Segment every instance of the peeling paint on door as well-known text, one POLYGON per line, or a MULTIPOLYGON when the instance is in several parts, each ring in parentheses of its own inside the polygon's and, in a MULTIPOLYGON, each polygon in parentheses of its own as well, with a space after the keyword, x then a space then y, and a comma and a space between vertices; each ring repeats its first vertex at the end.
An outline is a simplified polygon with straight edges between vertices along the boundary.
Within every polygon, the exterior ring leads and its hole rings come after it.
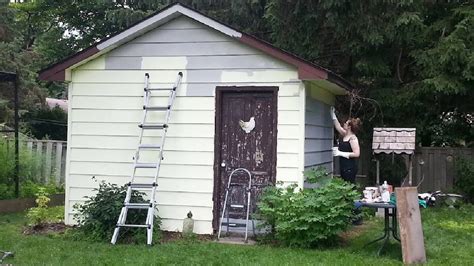
POLYGON ((261 150, 257 149, 257 151, 255 153, 255 161, 257 166, 258 166, 263 162, 264 158, 264 154, 261 150))

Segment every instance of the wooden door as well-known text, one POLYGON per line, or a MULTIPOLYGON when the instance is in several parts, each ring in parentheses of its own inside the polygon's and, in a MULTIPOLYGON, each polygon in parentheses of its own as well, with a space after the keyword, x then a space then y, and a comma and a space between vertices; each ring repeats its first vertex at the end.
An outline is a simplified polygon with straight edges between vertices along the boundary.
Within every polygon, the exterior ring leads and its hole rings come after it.
MULTIPOLYGON (((215 157, 214 204, 214 229, 218 230, 218 223, 225 196, 225 191, 230 173, 236 168, 247 168, 252 174, 253 179, 252 198, 252 206, 251 211, 255 210, 257 201, 264 186, 275 184, 276 166, 277 109, 277 87, 218 87, 216 95, 216 128, 215 157), (254 125, 253 130, 251 126, 242 128, 240 121, 250 122, 253 116, 254 125)), ((231 195, 232 201, 237 204, 243 204, 246 200, 246 194, 244 189, 234 188, 231 195)), ((238 174, 232 182, 245 183, 248 179, 246 175, 238 174)))

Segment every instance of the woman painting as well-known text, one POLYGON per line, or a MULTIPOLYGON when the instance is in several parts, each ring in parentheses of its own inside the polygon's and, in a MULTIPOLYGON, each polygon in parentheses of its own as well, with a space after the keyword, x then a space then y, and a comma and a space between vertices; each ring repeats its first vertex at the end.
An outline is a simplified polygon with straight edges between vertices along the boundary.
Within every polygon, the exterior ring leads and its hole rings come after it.
POLYGON ((335 128, 341 136, 338 147, 333 147, 333 156, 337 157, 338 155, 340 158, 340 169, 341 177, 346 181, 353 183, 355 183, 355 180, 358 169, 357 168, 357 163, 356 158, 360 157, 360 149, 358 139, 356 135, 360 129, 361 123, 360 118, 350 118, 341 126, 336 116, 334 107, 331 107, 331 113, 335 128))

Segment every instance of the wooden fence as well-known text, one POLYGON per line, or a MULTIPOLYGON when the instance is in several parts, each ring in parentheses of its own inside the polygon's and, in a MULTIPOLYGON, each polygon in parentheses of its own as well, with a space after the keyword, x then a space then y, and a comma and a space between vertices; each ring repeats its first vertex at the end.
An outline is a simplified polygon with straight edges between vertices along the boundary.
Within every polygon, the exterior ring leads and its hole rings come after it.
MULTIPOLYGON (((65 168, 67 144, 67 141, 45 140, 33 140, 30 139, 26 140, 20 140, 20 168, 28 168, 26 169, 20 169, 20 179, 26 177, 21 175, 31 175, 37 182, 46 183, 53 183, 57 185, 65 184, 65 168), (29 173, 25 173, 26 170, 29 173)), ((13 156, 14 146, 14 139, 7 139, 7 151, 10 156, 13 156)))
POLYGON ((457 179, 456 174, 456 164, 459 158, 463 158, 474 159, 474 149, 464 148, 448 148, 424 147, 416 151, 413 163, 413 184, 416 185, 422 180, 418 190, 423 192, 440 190, 448 191, 452 189, 457 179), (423 165, 419 163, 423 161, 423 165))
POLYGON ((26 147, 28 151, 36 154, 40 159, 41 166, 37 168, 39 175, 38 177, 45 183, 52 182, 58 185, 60 184, 64 184, 65 178, 65 169, 67 141, 43 140, 26 140, 26 147))
MULTIPOLYGON (((413 186, 420 184, 417 191, 422 192, 441 190, 442 191, 450 191, 453 187, 457 179, 456 174, 456 164, 459 158, 474 159, 474 148, 459 148, 437 147, 421 147, 416 150, 413 162, 413 186)), ((359 161, 359 169, 357 177, 357 182, 363 186, 374 185, 375 181, 375 163, 371 160, 374 158, 370 151, 362 151, 361 158, 359 161)), ((335 174, 339 174, 338 160, 335 160, 335 174)))

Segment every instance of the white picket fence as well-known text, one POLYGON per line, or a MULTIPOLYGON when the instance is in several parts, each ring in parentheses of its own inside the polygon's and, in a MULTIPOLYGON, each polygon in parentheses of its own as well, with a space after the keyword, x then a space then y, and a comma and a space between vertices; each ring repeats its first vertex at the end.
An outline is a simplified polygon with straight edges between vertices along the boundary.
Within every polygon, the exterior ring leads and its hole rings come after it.
MULTIPOLYGON (((36 164, 33 168, 36 173, 34 174, 41 183, 53 183, 57 185, 61 185, 64 184, 66 169, 66 153, 67 143, 66 141, 50 140, 35 140, 29 139, 27 140, 20 140, 20 161, 23 159, 24 149, 29 153, 35 157, 35 159, 28 162, 36 164)), ((13 139, 8 139, 7 144, 11 157, 13 154, 15 143, 13 139)))
POLYGON ((46 140, 26 140, 26 147, 30 152, 35 153, 41 158, 41 164, 43 165, 38 166, 38 176, 43 182, 48 183, 53 182, 58 185, 60 184, 64 184, 65 176, 65 167, 66 157, 67 143, 66 141, 46 140))

